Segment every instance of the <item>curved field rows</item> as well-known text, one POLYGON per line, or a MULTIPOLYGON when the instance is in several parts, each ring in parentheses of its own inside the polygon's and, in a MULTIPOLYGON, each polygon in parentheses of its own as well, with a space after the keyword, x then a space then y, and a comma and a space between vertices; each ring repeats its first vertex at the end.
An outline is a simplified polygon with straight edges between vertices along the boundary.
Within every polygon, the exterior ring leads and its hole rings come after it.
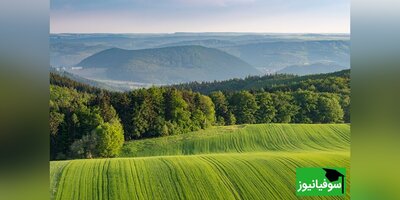
POLYGON ((57 192, 59 180, 61 176, 63 169, 69 162, 70 161, 58 161, 56 162, 51 162, 50 167, 50 195, 51 199, 54 199, 56 192, 57 192))
POLYGON ((346 124, 259 124, 255 125, 242 125, 236 126, 214 127, 209 129, 187 134, 158 138, 141 140, 126 143, 123 149, 122 157, 156 156, 163 155, 187 155, 217 153, 230 153, 276 151, 302 151, 307 150, 330 151, 349 151, 350 143, 350 125, 346 124))
MULTIPOLYGON (((347 195, 345 199, 349 198, 350 185, 349 181, 350 143, 350 126, 345 124, 337 125, 266 124, 222 127, 215 127, 207 130, 181 135, 130 142, 124 146, 124 156, 151 156, 147 157, 57 161, 51 162, 51 189, 52 199, 64 200, 87 199, 116 199, 120 200, 131 199, 237 199, 298 199, 295 195, 295 171, 297 167, 347 167, 347 195)), ((307 198, 303 199, 343 199, 343 197, 319 197, 307 198)))
POLYGON ((349 154, 341 152, 329 153, 325 152, 317 153, 288 153, 276 152, 272 153, 217 154, 190 156, 174 156, 139 158, 98 159, 94 160, 75 160, 68 163, 65 167, 59 180, 58 191, 54 199, 189 199, 295 199, 295 167, 322 166, 342 166, 349 167, 349 154))

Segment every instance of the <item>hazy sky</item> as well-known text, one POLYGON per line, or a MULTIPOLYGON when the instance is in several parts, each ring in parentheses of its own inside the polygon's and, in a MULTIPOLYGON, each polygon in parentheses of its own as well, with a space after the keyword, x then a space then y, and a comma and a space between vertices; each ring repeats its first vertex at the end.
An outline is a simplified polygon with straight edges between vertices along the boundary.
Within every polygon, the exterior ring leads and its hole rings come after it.
POLYGON ((290 33, 350 33, 350 0, 51 0, 50 23, 51 33, 161 33, 184 32, 267 32, 290 33))

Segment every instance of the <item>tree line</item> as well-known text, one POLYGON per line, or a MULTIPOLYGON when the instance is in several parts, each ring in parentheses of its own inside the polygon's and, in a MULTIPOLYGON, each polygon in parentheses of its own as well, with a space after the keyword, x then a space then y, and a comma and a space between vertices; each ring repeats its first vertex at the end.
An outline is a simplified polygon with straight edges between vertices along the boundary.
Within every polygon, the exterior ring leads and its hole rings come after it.
POLYGON ((138 139, 180 134, 207 128, 213 125, 251 124, 258 123, 336 123, 349 122, 350 96, 345 93, 321 92, 317 90, 298 88, 294 91, 285 89, 265 91, 265 89, 233 91, 214 91, 206 95, 198 92, 170 87, 156 87, 135 90, 128 92, 111 92, 86 85, 52 73, 50 77, 50 121, 51 159, 91 158, 96 157, 117 157, 124 141, 138 139))
POLYGON ((317 92, 325 92, 345 94, 350 94, 350 70, 343 70, 341 71, 325 74, 320 74, 301 76, 286 74, 272 74, 260 76, 249 76, 243 79, 236 78, 228 80, 207 82, 192 82, 179 84, 171 86, 179 89, 196 91, 205 94, 209 94, 215 91, 231 92, 245 90, 260 90, 272 92, 277 91, 295 91, 299 89, 317 92))
POLYGON ((214 124, 215 120, 214 105, 210 97, 189 91, 183 91, 172 88, 158 88, 140 89, 125 93, 97 90, 88 86, 84 86, 73 81, 53 74, 50 89, 50 129, 51 159, 91 158, 96 157, 114 157, 118 155, 125 140, 155 137, 179 134, 204 129, 214 124))
POLYGON ((293 92, 285 92, 279 91, 271 93, 262 91, 254 92, 244 91, 225 93, 219 91, 210 93, 210 96, 215 106, 216 116, 216 124, 221 125, 243 124, 266 123, 338 123, 349 122, 350 118, 349 114, 350 100, 349 96, 345 95, 340 95, 332 93, 320 93, 304 90, 300 90, 293 92))

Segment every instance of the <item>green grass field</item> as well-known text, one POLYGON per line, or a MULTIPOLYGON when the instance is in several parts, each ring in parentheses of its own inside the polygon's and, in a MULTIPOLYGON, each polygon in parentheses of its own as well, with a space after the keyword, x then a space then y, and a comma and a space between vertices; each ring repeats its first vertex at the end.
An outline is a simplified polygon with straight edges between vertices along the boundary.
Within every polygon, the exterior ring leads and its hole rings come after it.
MULTIPOLYGON (((262 124, 224 127, 215 127, 205 130, 182 135, 128 142, 124 145, 123 158, 62 161, 50 162, 51 187, 50 191, 53 199, 296 199, 295 190, 295 167, 310 167, 314 166, 347 167, 347 177, 349 177, 350 155, 350 126, 346 124, 328 125, 262 124)), ((350 187, 349 178, 346 178, 348 191, 350 187)), ((328 199, 343 199, 343 197, 331 197, 328 199)), ((322 199, 320 196, 308 199, 322 199)), ((346 198, 350 198, 348 192, 346 198)))

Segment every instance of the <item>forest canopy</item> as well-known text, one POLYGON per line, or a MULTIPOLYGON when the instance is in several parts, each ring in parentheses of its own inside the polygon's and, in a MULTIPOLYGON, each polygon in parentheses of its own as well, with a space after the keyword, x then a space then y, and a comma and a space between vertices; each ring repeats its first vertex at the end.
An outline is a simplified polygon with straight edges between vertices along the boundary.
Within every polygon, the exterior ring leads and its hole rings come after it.
POLYGON ((86 85, 54 73, 50 74, 50 120, 51 160, 78 158, 115 157, 119 155, 124 141, 147 138, 181 134, 206 128, 215 125, 222 125, 268 123, 350 123, 349 109, 350 105, 350 84, 349 70, 335 73, 306 76, 278 75, 258 76, 219 82, 205 83, 192 83, 173 86, 155 87, 124 92, 113 92, 86 85))

